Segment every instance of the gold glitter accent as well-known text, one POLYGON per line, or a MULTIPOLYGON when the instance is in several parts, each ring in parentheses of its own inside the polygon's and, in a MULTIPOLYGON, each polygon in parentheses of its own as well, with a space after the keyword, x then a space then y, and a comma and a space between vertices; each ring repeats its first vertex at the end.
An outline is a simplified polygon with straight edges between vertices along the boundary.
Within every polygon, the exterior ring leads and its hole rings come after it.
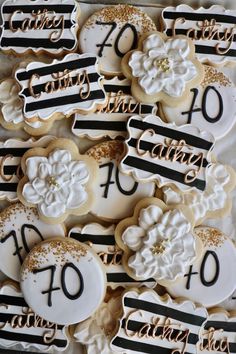
POLYGON ((155 62, 157 67, 163 72, 168 72, 170 69, 170 63, 168 58, 163 58, 161 59, 157 59, 155 62))
POLYGON ((94 158, 98 163, 100 163, 102 158, 108 158, 112 160, 117 160, 117 162, 119 162, 124 150, 124 145, 122 141, 116 140, 112 140, 114 141, 107 141, 100 144, 96 145, 90 149, 86 152, 87 155, 94 158))
POLYGON ((219 83, 219 85, 226 87, 230 87, 233 85, 229 78, 228 78, 221 72, 214 68, 209 66, 205 66, 204 68, 205 72, 203 80, 200 85, 204 88, 214 83, 219 83))
POLYGON ((60 186, 55 177, 53 176, 49 176, 47 179, 47 181, 49 185, 50 186, 54 186, 58 188, 60 187, 60 186))
POLYGON ((164 240, 161 241, 156 243, 151 247, 152 254, 153 253, 155 255, 163 254, 165 252, 166 248, 165 243, 166 245, 166 241, 164 240))
POLYGON ((222 245, 224 244, 225 240, 227 240, 227 238, 222 232, 217 229, 208 227, 203 227, 205 228, 196 228, 194 231, 199 238, 200 238, 203 243, 204 246, 207 247, 213 247, 218 248, 222 245))
POLYGON ((113 6, 106 7, 99 11, 98 11, 91 16, 85 24, 85 28, 93 28, 95 24, 95 19, 104 22, 116 22, 118 26, 126 23, 130 23, 136 27, 136 29, 140 28, 140 33, 138 34, 143 34, 150 31, 155 31, 156 27, 154 23, 148 16, 148 15, 136 7, 130 5, 125 4, 121 4, 113 6))

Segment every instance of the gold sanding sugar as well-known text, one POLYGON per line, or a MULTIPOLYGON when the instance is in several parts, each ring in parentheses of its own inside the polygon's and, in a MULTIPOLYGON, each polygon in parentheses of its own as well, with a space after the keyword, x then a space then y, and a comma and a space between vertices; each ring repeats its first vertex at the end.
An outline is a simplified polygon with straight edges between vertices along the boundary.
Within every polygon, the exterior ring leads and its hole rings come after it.
POLYGON ((108 158, 112 160, 116 160, 119 161, 122 155, 124 150, 124 146, 122 141, 114 140, 116 141, 108 141, 100 144, 92 148, 87 151, 87 155, 93 157, 98 163, 101 162, 102 157, 103 158, 108 158))
POLYGON ((218 71, 214 68, 213 67, 205 66, 205 73, 203 81, 201 82, 201 86, 204 88, 211 84, 215 83, 219 83, 220 85, 225 87, 228 86, 232 86, 232 84, 230 80, 224 75, 224 73, 218 71))
POLYGON ((200 238, 204 245, 205 246, 213 247, 217 248, 221 246, 225 241, 227 238, 223 233, 216 229, 212 228, 206 228, 200 229, 202 228, 198 229, 195 229, 195 232, 199 238, 200 238))

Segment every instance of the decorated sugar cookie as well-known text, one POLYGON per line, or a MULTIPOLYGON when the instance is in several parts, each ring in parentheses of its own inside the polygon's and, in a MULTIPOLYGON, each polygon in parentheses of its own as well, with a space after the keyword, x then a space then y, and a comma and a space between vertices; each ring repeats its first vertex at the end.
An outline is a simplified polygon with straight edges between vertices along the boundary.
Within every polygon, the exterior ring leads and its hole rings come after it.
POLYGON ((167 286, 167 289, 170 294, 175 297, 185 297, 202 304, 207 307, 211 307, 217 305, 230 296, 235 289, 236 279, 236 274, 231 270, 236 268, 236 248, 232 241, 220 231, 218 229, 207 227, 199 227, 195 229, 196 235, 200 238, 203 244, 203 251, 201 256, 191 264, 185 273, 174 283, 167 286))
POLYGON ((125 53, 137 47, 140 35, 147 32, 156 30, 156 26, 149 16, 138 8, 130 5, 121 4, 116 6, 106 7, 96 12, 91 16, 90 16, 81 29, 79 37, 79 42, 80 48, 83 53, 89 52, 98 55, 102 73, 109 75, 118 75, 122 74, 121 65, 121 60, 125 53))
POLYGON ((126 125, 129 117, 134 114, 138 114, 142 116, 149 114, 155 114, 157 110, 157 104, 147 104, 136 101, 131 95, 130 80, 126 79, 120 79, 116 77, 111 79, 104 79, 103 82, 104 88, 107 94, 108 98, 106 105, 88 116, 80 114, 75 114, 74 122, 72 128, 72 132, 76 135, 80 137, 86 136, 92 139, 99 139, 105 136, 108 136, 113 139, 119 136, 126 137, 127 133, 126 125))
POLYGON ((171 282, 184 275, 189 266, 201 251, 201 246, 193 232, 192 215, 188 208, 182 205, 174 208, 167 207, 160 199, 154 198, 145 198, 136 205, 133 216, 122 220, 117 226, 115 232, 115 238, 118 245, 124 252, 122 259, 123 266, 129 275, 137 280, 143 280, 152 277, 161 284, 167 282, 171 282))
POLYGON ((11 204, 11 205, 0 213, 0 270, 11 279, 19 281, 20 277, 20 268, 28 252, 38 243, 50 238, 61 236, 61 237, 65 236, 65 227, 61 224, 53 225, 48 225, 41 221, 35 208, 30 208, 25 206, 20 203, 11 204))
POLYGON ((199 334, 202 324, 207 320, 207 312, 205 308, 196 305, 192 302, 187 300, 175 302, 169 296, 161 297, 155 292, 150 290, 140 293, 135 290, 124 293, 122 301, 123 315, 120 321, 119 327, 111 342, 111 349, 116 353, 123 353, 127 354, 140 353, 153 353, 168 354, 181 353, 196 354, 196 345, 199 340, 199 334))
POLYGON ((185 36, 176 36, 169 38, 161 32, 145 33, 140 39, 138 49, 128 52, 124 57, 121 64, 124 75, 132 81, 131 90, 134 97, 138 100, 148 103, 153 103, 159 101, 163 101, 169 105, 174 106, 180 102, 185 100, 191 89, 200 83, 204 73, 203 67, 198 60, 195 59, 195 49, 190 39, 185 36))
POLYGON ((137 287, 142 286, 146 286, 150 288, 154 288, 157 282, 153 279, 147 279, 141 282, 136 281, 132 278, 128 276, 122 264, 122 258, 123 252, 118 246, 115 241, 114 233, 115 231, 115 226, 113 225, 106 227, 96 223, 92 223, 84 226, 78 226, 71 229, 68 236, 81 242, 86 243, 96 252, 102 261, 105 267, 107 278, 107 285, 113 288, 122 287, 135 286, 137 287))
POLYGON ((91 317, 89 319, 78 324, 75 329, 74 336, 75 340, 82 344, 86 346, 86 350, 87 354, 116 354, 116 351, 111 350, 110 346, 110 342, 111 336, 117 326, 117 319, 120 314, 121 310, 121 297, 119 296, 117 297, 113 297, 106 302, 103 302, 96 313, 91 317))
POLYGON ((18 199, 16 194, 18 182, 22 176, 22 172, 20 166, 21 158, 27 150, 33 147, 46 147, 56 137, 50 136, 44 136, 38 140, 30 139, 26 141, 21 140, 17 139, 9 139, 4 142, 0 142, 0 199, 6 199, 9 201, 15 201, 18 199))
POLYGON ((58 139, 49 144, 47 148, 41 148, 29 149, 22 158, 21 162, 21 166, 24 176, 19 182, 17 189, 17 195, 21 202, 25 205, 37 208, 40 217, 44 222, 55 224, 64 221, 69 214, 78 215, 84 215, 90 210, 93 202, 93 186, 95 182, 98 168, 94 160, 88 156, 80 155, 78 148, 74 142, 68 139, 58 139))
POLYGON ((236 175, 234 169, 231 167, 217 162, 210 165, 206 172, 206 187, 204 191, 196 190, 188 192, 183 192, 173 186, 167 186, 163 188, 163 196, 164 202, 168 205, 172 205, 185 204, 190 208, 194 216, 195 221, 195 225, 200 225, 206 218, 221 218, 226 215, 229 214, 232 206, 231 191, 236 187, 236 175))
POLYGON ((31 51, 37 54, 43 52, 53 55, 57 55, 75 50, 77 46, 77 34, 78 26, 76 22, 79 12, 79 8, 75 0, 38 0, 34 1, 30 0, 7 0, 2 4, 1 11, 3 21, 1 38, 0 39, 0 49, 4 51, 19 55, 23 55, 31 51))
POLYGON ((33 249, 26 258, 21 269, 21 288, 25 299, 31 308, 39 315, 45 319, 60 324, 67 325, 77 323, 85 320, 91 316, 98 308, 102 302, 105 295, 106 285, 106 280, 102 263, 99 257, 92 251, 90 247, 70 238, 66 239, 58 238, 42 242, 33 249))
POLYGON ((63 351, 67 348, 69 341, 69 336, 65 327, 43 319, 34 313, 29 307, 25 301, 17 283, 6 281, 0 286, 0 334, 1 346, 8 348, 19 344, 24 349, 35 348, 41 351, 56 350, 63 351))
POLYGON ((215 68, 208 66, 204 66, 205 73, 203 81, 197 86, 191 89, 191 93, 188 98, 179 105, 172 107, 162 103, 162 111, 165 119, 178 125, 185 124, 191 124, 196 126, 200 129, 210 131, 216 139, 218 139, 225 135, 229 132, 236 120, 236 110, 235 106, 236 98, 236 89, 234 83, 222 72, 215 68))
POLYGON ((98 178, 94 186, 95 190, 96 198, 91 208, 92 213, 101 218, 114 220, 123 218, 130 215, 132 209, 140 199, 154 195, 155 189, 155 185, 153 182, 141 183, 136 182, 132 176, 128 176, 120 172, 118 167, 121 158, 124 152, 124 145, 122 141, 114 140, 116 141, 107 141, 94 146, 87 151, 86 154, 95 159, 99 166, 99 171, 98 178))
POLYGON ((235 34, 236 10, 227 10, 221 6, 215 5, 209 8, 202 8, 194 9, 187 5, 182 4, 176 7, 168 7, 163 10, 162 17, 164 23, 165 33, 169 36, 177 35, 179 34, 188 36, 193 42, 195 44, 197 57, 203 62, 207 62, 215 64, 224 64, 236 61, 236 46, 234 38, 235 34))
POLYGON ((126 152, 120 164, 120 170, 127 174, 131 174, 136 180, 144 182, 151 181, 155 181, 160 188, 167 184, 173 184, 182 190, 188 190, 194 187, 200 191, 204 191, 206 187, 206 171, 210 162, 209 152, 211 151, 214 145, 214 138, 209 132, 201 131, 196 127, 192 125, 185 125, 177 127, 175 124, 165 123, 158 117, 150 115, 143 118, 139 116, 134 116, 129 119, 127 125, 127 129, 129 133, 129 137, 126 141, 126 152))
POLYGON ((216 354, 227 353, 231 354, 236 353, 236 312, 230 314, 222 309, 212 309, 209 313, 207 320, 202 326, 200 334, 200 340, 197 346, 197 354, 208 354, 212 353, 216 354))
POLYGON ((54 60, 51 64, 47 64, 40 62, 33 62, 28 65, 26 69, 22 68, 16 70, 15 75, 16 80, 20 84, 22 89, 20 95, 24 101, 24 105, 23 112, 25 117, 29 119, 36 117, 43 120, 47 119, 56 113, 65 115, 69 115, 76 111, 81 111, 87 113, 94 110, 99 106, 105 104, 106 100, 104 89, 101 85, 101 77, 98 71, 97 57, 89 54, 69 54, 61 60, 54 60))

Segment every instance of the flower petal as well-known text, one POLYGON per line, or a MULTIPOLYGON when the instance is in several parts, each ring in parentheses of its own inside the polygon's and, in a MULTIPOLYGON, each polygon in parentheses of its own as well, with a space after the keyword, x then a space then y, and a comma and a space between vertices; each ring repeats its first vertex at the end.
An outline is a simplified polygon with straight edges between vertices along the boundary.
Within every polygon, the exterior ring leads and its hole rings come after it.
POLYGON ((134 225, 127 227, 125 231, 123 232, 122 237, 123 242, 132 250, 134 251, 138 251, 140 248, 142 244, 142 239, 145 235, 145 231, 141 227, 134 225))
POLYGON ((84 203, 85 203, 88 198, 88 195, 86 191, 82 186, 78 184, 75 184, 70 187, 70 191, 69 196, 67 200, 67 208, 69 209, 73 209, 78 208, 84 203))
POLYGON ((129 60, 129 65, 132 70, 132 75, 135 77, 140 77, 145 74, 145 70, 143 64, 148 58, 148 56, 139 51, 134 51, 131 56, 129 60))
POLYGON ((164 83, 163 90, 166 93, 170 96, 175 97, 180 97, 183 95, 185 88, 185 83, 183 79, 181 78, 177 79, 179 80, 169 80, 164 83))
POLYGON ((159 92, 163 89, 164 82, 157 77, 152 77, 151 75, 147 74, 138 80, 140 85, 147 94, 151 95, 155 94, 159 92))
POLYGON ((149 50, 154 49, 159 53, 162 54, 166 54, 165 45, 165 43, 161 36, 158 34, 154 34, 150 35, 144 40, 143 45, 143 50, 144 52, 148 52, 149 50))
POLYGON ((38 205, 38 208, 41 214, 47 217, 51 217, 54 218, 62 216, 65 213, 66 209, 64 204, 59 202, 55 202, 49 205, 48 205, 44 202, 43 202, 38 205))
POLYGON ((49 154, 48 160, 50 164, 61 163, 67 163, 71 161, 71 155, 70 151, 67 150, 57 149, 53 151, 49 154))
POLYGON ((162 209, 157 206, 153 205, 151 205, 146 208, 141 209, 138 220, 139 221, 139 225, 142 229, 146 230, 158 222, 159 218, 163 215, 163 213, 162 209))
POLYGON ((32 181, 32 185, 35 190, 37 193, 38 194, 43 197, 45 196, 48 190, 46 181, 37 177, 32 181))
POLYGON ((24 117, 22 109, 22 102, 18 96, 16 99, 9 103, 3 105, 2 110, 3 117, 6 122, 13 122, 14 124, 18 124, 24 121, 24 117))
POLYGON ((74 184, 76 181, 77 183, 84 184, 88 182, 89 178, 89 171, 85 162, 81 161, 73 161, 69 163, 68 168, 72 180, 74 184))
POLYGON ((38 177, 38 173, 39 167, 41 163, 47 163, 48 161, 46 157, 42 156, 35 156, 33 157, 29 157, 26 161, 26 174, 29 180, 31 181, 35 178, 38 177))
POLYGON ((190 49, 189 44, 187 39, 179 38, 175 38, 173 39, 168 39, 165 45, 166 45, 166 49, 168 57, 170 57, 174 59, 184 59, 189 55, 190 51, 190 49))
POLYGON ((37 204, 41 202, 42 201, 42 197, 37 193, 31 184, 32 183, 26 183, 23 188, 22 193, 22 194, 26 201, 33 204, 37 204))
POLYGON ((0 87, 0 102, 4 104, 7 103, 13 102, 18 96, 19 90, 15 80, 11 78, 10 78, 1 82, 0 87))
POLYGON ((38 175, 40 179, 46 179, 50 174, 51 176, 51 165, 47 162, 43 162, 39 164, 38 171, 38 175))

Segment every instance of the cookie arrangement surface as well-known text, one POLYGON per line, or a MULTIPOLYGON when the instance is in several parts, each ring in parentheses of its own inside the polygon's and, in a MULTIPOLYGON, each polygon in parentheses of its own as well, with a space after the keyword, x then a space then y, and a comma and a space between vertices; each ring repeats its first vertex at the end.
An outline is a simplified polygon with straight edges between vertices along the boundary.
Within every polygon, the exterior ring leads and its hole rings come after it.
POLYGON ((236 12, 217 5, 207 8, 192 8, 185 4, 159 9, 156 17, 146 8, 125 4, 80 6, 76 0, 5 0, 1 6, 2 27, 0 47, 3 56, 15 63, 0 81, 0 121, 2 133, 0 144, 0 269, 3 280, 0 285, 0 347, 45 352, 63 351, 67 354, 81 353, 79 347, 87 354, 191 354, 236 354, 236 247, 233 233, 224 225, 230 220, 235 199, 236 173, 232 166, 225 164, 221 148, 232 133, 236 115, 236 90, 231 68, 235 65, 235 34, 236 12))

